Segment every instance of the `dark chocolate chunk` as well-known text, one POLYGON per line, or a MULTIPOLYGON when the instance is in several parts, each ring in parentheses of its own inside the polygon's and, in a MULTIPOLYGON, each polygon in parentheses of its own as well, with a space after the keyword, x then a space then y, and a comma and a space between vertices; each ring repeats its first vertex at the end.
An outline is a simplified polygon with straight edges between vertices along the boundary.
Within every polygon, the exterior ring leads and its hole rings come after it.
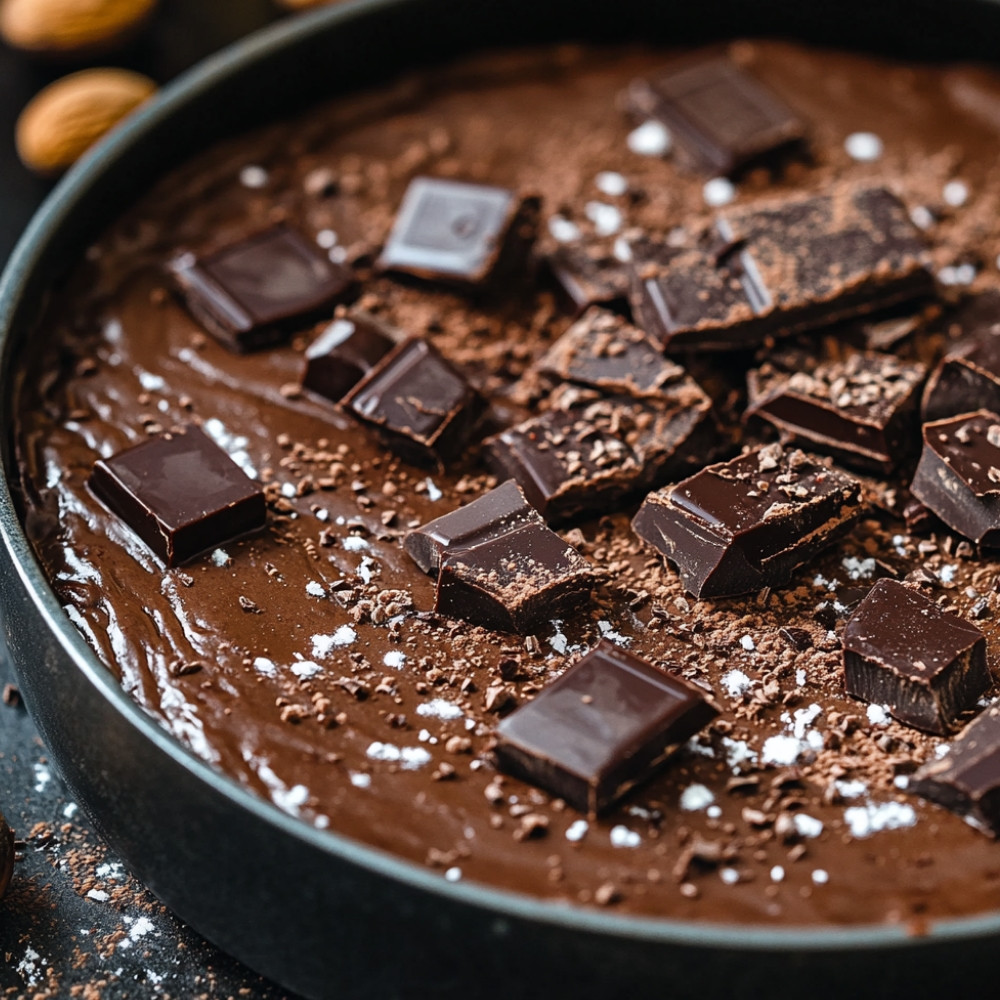
POLYGON ((619 311, 627 309, 630 284, 629 272, 624 263, 598 243, 581 243, 561 245, 550 254, 547 260, 549 269, 576 313, 581 313, 589 307, 596 305, 619 311))
POLYGON ((373 426, 390 447, 406 460, 415 464, 440 468, 460 454, 485 407, 483 399, 464 378, 429 342, 416 336, 404 341, 383 358, 343 399, 344 408, 362 421, 373 426))
POLYGON ((266 507, 263 491, 234 461, 196 426, 153 438, 96 462, 88 483, 93 493, 132 529, 167 566, 174 566, 234 538, 262 528, 266 522, 266 507))
POLYGON ((779 373, 765 367, 749 374, 750 405, 746 414, 758 416, 775 425, 788 440, 804 441, 824 452, 832 454, 845 463, 888 472, 917 449, 916 406, 926 372, 924 365, 902 361, 891 355, 856 352, 845 361, 820 364, 811 372, 779 373))
POLYGON ((651 775, 675 749, 708 724, 719 713, 697 687, 604 640, 527 704, 520 707, 498 725, 496 753, 501 770, 542 787, 592 817, 608 808, 630 789, 651 775))
POLYGON ((328 257, 297 232, 281 224, 200 258, 185 253, 169 263, 169 268, 190 312, 213 336, 230 349, 243 352, 271 344, 323 314, 352 289, 353 275, 349 270, 330 261, 328 257))
POLYGON ((854 479, 812 457, 771 444, 727 462, 708 467, 683 482, 649 495, 632 522, 636 533, 673 562, 687 591, 696 597, 733 596, 787 583, 795 569, 849 530, 862 511, 860 484, 854 479))
POLYGON ((683 474, 703 463, 711 431, 710 402, 694 381, 686 377, 664 389, 661 399, 640 399, 618 396, 607 397, 569 387, 556 396, 557 407, 484 441, 484 456, 489 468, 499 477, 516 479, 530 501, 550 523, 569 520, 589 511, 605 512, 626 497, 683 474))
POLYGON ((933 287, 919 233, 901 202, 884 188, 841 187, 829 194, 801 196, 731 210, 717 219, 715 236, 704 234, 700 245, 681 248, 639 240, 633 247, 631 301, 637 324, 668 350, 729 350, 756 345, 769 336, 782 336, 831 323, 930 293, 933 287))
POLYGON ((401 272, 423 278, 479 286, 524 262, 535 236, 539 203, 536 198, 523 198, 506 189, 445 179, 418 177, 411 181, 377 265, 383 270, 401 272))
POLYGON ((1000 837, 1000 703, 994 702, 955 739, 948 746, 948 751, 943 757, 929 761, 915 773, 908 786, 909 791, 935 802, 956 813, 976 828, 995 838, 1000 837))
POLYGON ((0 812, 0 900, 4 896, 9 886, 12 875, 15 858, 15 839, 13 831, 3 814, 0 812))
POLYGON ((337 317, 306 350, 302 382, 303 387, 333 401, 337 402, 391 350, 398 338, 375 317, 359 312, 337 317))
POLYGON ((541 374, 599 389, 607 393, 662 397, 665 388, 686 378, 684 369, 664 356, 662 352, 645 334, 616 314, 595 307, 589 310, 560 337, 538 363, 537 368, 541 374))
POLYGON ((948 332, 959 337, 957 343, 945 354, 928 381, 922 405, 924 421, 933 421, 982 409, 1000 413, 1000 292, 992 291, 968 299, 947 322, 948 332))
POLYGON ((658 120, 667 126, 676 141, 677 156, 690 168, 713 175, 731 175, 748 166, 802 143, 806 132, 804 123, 781 99, 762 83, 726 59, 719 57, 672 69, 650 80, 635 81, 628 90, 627 102, 633 114, 658 120))
POLYGON ((437 574, 444 555, 460 549, 473 547, 494 539, 528 523, 545 524, 540 515, 528 502, 516 482, 508 480, 470 503, 433 520, 408 534, 404 541, 404 548, 425 573, 437 574))
POLYGON ((555 618, 567 616, 586 604, 596 582, 596 573, 590 563, 538 518, 514 525, 509 531, 493 534, 486 528, 482 537, 460 548, 449 548, 442 554, 436 594, 435 611, 453 618, 460 618, 500 631, 527 634, 555 618))
POLYGON ((878 580, 845 625, 842 642, 846 693, 868 702, 886 706, 891 715, 903 723, 938 735, 955 730, 960 716, 973 708, 992 683, 987 663, 985 637, 979 629, 954 614, 941 609, 933 600, 897 581, 885 578, 878 580))
POLYGON ((914 496, 956 532, 986 547, 1000 546, 1000 415, 989 411, 980 410, 924 425, 922 454, 910 488, 914 496))

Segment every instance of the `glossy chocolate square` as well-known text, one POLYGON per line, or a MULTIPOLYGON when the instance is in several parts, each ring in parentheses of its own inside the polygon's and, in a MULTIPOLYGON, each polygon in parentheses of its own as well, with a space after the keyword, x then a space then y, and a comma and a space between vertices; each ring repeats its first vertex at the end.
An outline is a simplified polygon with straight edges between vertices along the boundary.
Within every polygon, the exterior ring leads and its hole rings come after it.
POLYGON ((497 728, 497 757, 502 770, 543 788, 591 817, 607 809, 632 787, 650 776, 675 749, 705 727, 718 713, 698 688, 603 639, 595 648, 540 693, 503 720, 497 728))
POLYGON ((324 313, 347 294, 354 284, 351 271, 331 261, 322 251, 290 227, 279 225, 199 258, 191 254, 180 255, 168 267, 190 312, 217 339, 233 351, 244 352, 275 343, 324 313))
POLYGON ((392 331, 374 317, 357 312, 343 315, 335 319, 306 350, 302 382, 303 387, 334 402, 339 402, 393 347, 398 339, 392 331))
POLYGON ((265 498, 261 487, 247 476, 232 459, 196 426, 145 440, 95 464, 88 484, 92 492, 114 513, 168 566, 175 566, 229 540, 261 528, 266 524, 265 498))

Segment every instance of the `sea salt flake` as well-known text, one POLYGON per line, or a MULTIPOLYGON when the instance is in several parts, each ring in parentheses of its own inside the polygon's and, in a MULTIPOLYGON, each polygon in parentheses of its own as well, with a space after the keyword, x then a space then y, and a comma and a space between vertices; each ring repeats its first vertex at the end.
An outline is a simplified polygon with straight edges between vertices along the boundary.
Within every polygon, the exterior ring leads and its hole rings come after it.
POLYGON ((296 662, 291 665, 290 669, 293 674, 301 679, 305 679, 310 678, 322 672, 322 667, 310 660, 303 659, 296 662))
POLYGON ((703 198, 706 204, 711 207, 720 207, 731 203, 736 196, 736 188, 729 179, 722 177, 715 177, 706 182, 703 187, 703 198))
POLYGON ((741 670, 737 669, 733 669, 728 672, 721 678, 721 682, 727 694, 732 698, 739 698, 752 687, 752 682, 749 676, 741 670))
POLYGON ((578 241, 581 237, 581 232, 579 228, 575 223, 561 215, 555 215, 548 218, 548 228, 551 235, 558 243, 570 243, 578 241))
POLYGON ((783 867, 779 865, 771 867, 770 873, 770 877, 773 882, 782 882, 785 876, 785 871, 783 867))
POLYGON ((798 813, 794 815, 793 822, 796 832, 802 837, 811 839, 817 837, 822 833, 824 826, 822 821, 806 814, 798 813))
POLYGON ((952 180, 945 184, 942 191, 942 199, 948 206, 956 208, 962 206, 967 202, 969 195, 969 190, 966 184, 960 180, 952 180))
POLYGON ((273 661, 265 657, 256 657, 253 662, 253 667, 260 673, 266 676, 275 676, 277 672, 277 666, 273 661))
POLYGON ((618 197, 624 195, 628 189, 628 183, 626 179, 622 174, 612 171, 605 171, 598 174, 595 179, 595 185, 599 191, 603 194, 610 197, 618 197))
POLYGON ((888 724, 890 717, 888 707, 875 704, 870 704, 867 708, 866 713, 869 723, 873 726, 880 726, 888 724))
POLYGON ((462 872, 461 868, 453 866, 446 870, 444 874, 445 880, 452 883, 459 881, 462 876, 462 872))
POLYGON ((362 772, 350 772, 349 776, 352 786, 359 788, 369 788, 371 784, 371 777, 369 774, 362 772))
POLYGON ((416 708, 417 714, 424 717, 431 717, 443 720, 451 720, 462 718, 464 714, 463 710, 457 705, 442 698, 437 698, 427 702, 418 704, 416 708))
POLYGON ((338 235, 335 231, 328 229, 323 229, 318 232, 316 236, 316 243, 323 249, 329 250, 334 247, 338 241, 338 235))
POLYGON ((349 535, 343 539, 343 547, 346 551, 355 552, 370 550, 370 544, 367 539, 359 535, 349 535))
POLYGON ((635 848, 639 846, 641 842, 641 837, 639 833, 630 829, 623 825, 615 825, 610 832, 610 841, 612 846, 626 848, 635 848))
POLYGON ((214 566, 221 568, 227 565, 231 562, 231 558, 226 551, 220 548, 216 548, 211 554, 210 558, 214 566))
POLYGON ((813 883, 819 885, 826 884, 829 880, 828 872, 822 869, 817 869, 812 872, 811 876, 813 883))
POLYGON ((845 799, 856 799, 867 793, 868 787, 865 782, 858 780, 835 780, 834 786, 838 793, 845 799))
POLYGON ((428 476, 425 480, 425 484, 427 491, 428 499, 433 502, 436 502, 442 499, 444 494, 428 476))
POLYGON ((719 870, 719 875, 722 881, 727 885, 736 885, 740 880, 740 875, 738 870, 730 867, 724 867, 719 870))
POLYGON ((849 577, 853 580, 869 579, 874 575, 876 567, 876 562, 874 558, 866 558, 860 559, 853 556, 847 556, 842 561, 842 565, 849 577))
POLYGON ((591 221, 598 236, 612 236, 621 229, 623 222, 622 213, 617 207, 600 202, 593 201, 586 203, 584 210, 586 217, 591 221))
POLYGON ((761 751, 761 759, 763 763, 784 766, 792 765, 797 761, 803 749, 802 741, 792 736, 784 735, 778 735, 767 738, 761 751))
POLYGON ((157 392, 161 391, 166 387, 166 383, 163 377, 140 369, 138 375, 140 384, 145 391, 150 392, 157 392))
POLYGON ((571 824, 567 829, 565 835, 566 839, 571 842, 579 842, 587 833, 589 829, 589 825, 587 821, 582 819, 578 819, 571 824))
POLYGON ((877 804, 871 803, 847 808, 844 812, 844 819, 854 837, 863 838, 880 831, 910 827, 916 823, 916 813, 912 806, 906 803, 886 802, 877 804))
POLYGON ((321 598, 326 596, 325 588, 317 581, 312 580, 307 582, 305 588, 306 592, 311 596, 321 598))
POLYGON ((109 893, 103 890, 93 888, 88 891, 86 895, 89 898, 99 902, 106 902, 110 897, 109 893))
POLYGON ((391 650, 384 655, 383 659, 384 665, 397 670, 402 669, 406 660, 406 654, 401 651, 395 650, 391 650))
POLYGON ((805 738, 807 730, 820 715, 822 711, 821 707, 817 703, 812 703, 807 708, 795 710, 792 732, 796 739, 801 740, 805 738))
POLYGON ((680 808, 685 811, 701 811, 714 802, 714 794, 703 784, 695 783, 684 789, 679 800, 680 808))
POLYGON ((849 156, 853 159, 860 162, 873 162, 879 159, 883 152, 883 143, 879 136, 870 132, 856 132, 847 136, 844 143, 844 147, 849 156))
POLYGON ((748 635, 743 635, 740 640, 740 643, 743 649, 748 652, 753 652, 756 648, 755 643, 752 637, 748 635))
POLYGON ((807 682, 807 674, 805 668, 800 668, 796 670, 795 679, 796 685, 800 687, 804 686, 807 682))
POLYGON ((916 205, 910 211, 910 217, 913 224, 922 230, 929 230, 935 225, 935 218, 932 212, 926 206, 920 205, 916 205))
POLYGON ((263 168, 258 165, 247 165, 240 170, 239 177, 240 183, 245 187, 251 189, 261 189, 267 185, 269 177, 268 172, 263 168))
POLYGON ((672 144, 672 135, 663 123, 653 120, 648 120, 636 128, 627 136, 626 143, 630 151, 639 155, 650 156, 663 156, 670 151, 672 144))

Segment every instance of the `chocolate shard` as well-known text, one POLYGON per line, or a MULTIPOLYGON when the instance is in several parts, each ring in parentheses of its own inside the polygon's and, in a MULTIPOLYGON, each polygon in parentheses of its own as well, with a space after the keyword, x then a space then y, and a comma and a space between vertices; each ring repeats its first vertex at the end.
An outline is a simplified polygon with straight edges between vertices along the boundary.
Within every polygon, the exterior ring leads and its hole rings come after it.
POLYGON ((604 811, 636 785, 652 775, 674 750, 711 722, 718 712, 700 689, 603 639, 588 654, 528 703, 520 707, 498 724, 496 754, 501 770, 543 788, 592 817, 604 811))
POLYGON ((95 496, 119 517, 168 566, 175 566, 225 542, 263 527, 266 522, 265 496, 259 485, 248 477, 232 459, 198 428, 193 426, 141 442, 95 464, 88 485, 95 496))
POLYGON ((661 398, 643 399, 621 396, 605 396, 589 390, 566 387, 555 396, 556 407, 486 440, 483 446, 487 466, 500 478, 514 478, 548 523, 565 522, 588 512, 607 511, 627 497, 687 472, 702 462, 711 437, 710 401, 693 380, 685 377, 665 388, 661 398))
POLYGON ((629 272, 625 264, 598 242, 578 242, 557 247, 546 259, 548 268, 575 313, 580 314, 592 306, 600 306, 620 312, 627 309, 630 284, 629 272))
POLYGON ((891 355, 858 352, 849 356, 847 360, 820 364, 812 372, 800 371, 788 374, 762 368, 748 374, 750 404, 746 415, 763 418, 778 428, 786 439, 801 442, 833 455, 846 464, 888 473, 917 448, 916 407, 927 369, 922 364, 904 362, 891 355))
POLYGON ((923 428, 923 449, 910 489, 914 496, 956 532, 985 547, 1000 546, 1000 415, 990 411, 981 410, 925 424, 923 428))
POLYGON ((296 231, 282 224, 201 257, 186 253, 174 258, 167 267, 189 311, 214 337, 231 350, 245 352, 272 344, 317 318, 350 293, 354 284, 352 271, 330 261, 328 257, 296 231))
POLYGON ((982 631, 956 615, 941 609, 933 600, 895 580, 884 577, 876 582, 844 627, 842 643, 846 693, 871 703, 887 706, 890 713, 901 722, 931 733, 946 734, 958 727, 960 715, 975 708, 977 701, 993 684, 986 660, 986 642, 982 631))
POLYGON ((634 81, 626 95, 627 108, 636 116, 658 120, 667 126, 675 140, 679 160, 690 169, 713 175, 732 175, 747 167, 802 145, 807 132, 804 122, 789 106, 761 82, 725 58, 719 57, 670 69, 651 79, 634 81))
POLYGON ((967 299, 947 322, 948 332, 958 340, 941 360, 928 381, 922 404, 922 412, 924 421, 934 421, 981 409, 1000 413, 1000 292, 990 291, 967 299))
POLYGON ((510 530, 474 541, 464 547, 446 550, 442 555, 436 592, 435 611, 448 617, 460 618, 500 631, 527 634, 553 619, 569 616, 587 603, 597 578, 594 568, 579 552, 538 519, 515 524, 510 530))
POLYGON ((787 583, 795 569, 849 530, 863 509, 860 483, 817 458, 771 444, 724 463, 709 466, 683 482, 648 495, 633 521, 634 532, 664 555, 675 566, 687 591, 697 598, 733 596, 787 583))
POLYGON ((302 387, 338 403, 392 348, 400 338, 376 318, 366 313, 354 312, 337 317, 306 350, 302 379, 302 387))
POLYGON ((977 829, 994 838, 1000 837, 1000 702, 994 701, 982 714, 970 723, 948 746, 948 751, 943 757, 929 761, 915 773, 908 786, 908 791, 939 804, 956 813, 977 829))
POLYGON ((782 336, 829 324, 928 294, 934 290, 922 239, 902 203, 884 188, 840 186, 827 194, 787 198, 731 210, 717 219, 715 234, 704 234, 699 245, 680 247, 639 240, 633 245, 631 301, 637 324, 667 350, 732 350, 754 346, 770 336, 782 336))
POLYGON ((536 197, 520 197, 515 192, 501 188, 446 179, 419 177, 410 182, 393 227, 378 262, 379 269, 407 274, 421 278, 474 286, 482 285, 523 266, 536 234, 540 203, 536 197))
POLYGON ((485 408, 484 400, 465 379, 429 342, 418 337, 411 337, 399 344, 376 365, 343 399, 343 407, 358 419, 376 429, 389 447, 412 464, 441 468, 461 453, 485 408))
POLYGON ((596 307, 590 309, 561 336, 535 366, 541 374, 601 390, 606 393, 662 398, 666 387, 680 382, 687 376, 683 368, 665 357, 660 349, 643 332, 616 314, 596 307))
POLYGON ((544 521, 536 510, 530 505, 516 482, 508 480, 470 503, 433 520, 411 532, 404 538, 404 548, 425 573, 438 574, 443 556, 460 549, 473 547, 501 536, 525 524, 532 523, 544 525, 544 521))

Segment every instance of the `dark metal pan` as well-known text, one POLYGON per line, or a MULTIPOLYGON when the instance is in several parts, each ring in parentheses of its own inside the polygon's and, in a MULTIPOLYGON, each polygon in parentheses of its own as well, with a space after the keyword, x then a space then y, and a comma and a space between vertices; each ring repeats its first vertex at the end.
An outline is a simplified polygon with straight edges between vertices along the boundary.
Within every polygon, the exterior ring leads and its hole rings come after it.
MULTIPOLYGON (((646 995, 767 996, 902 995, 993 986, 993 953, 1000 944, 1000 912, 940 923, 918 940, 896 925, 839 929, 754 929, 624 917, 543 902, 473 885, 448 883, 411 864, 300 822, 246 792, 180 746, 131 702, 63 614, 22 531, 9 486, 15 479, 9 435, 2 435, 0 598, 5 638, 36 721, 70 788, 116 851, 165 903, 217 945, 290 988, 313 997, 441 997, 646 995)), ((564 38, 705 40, 715 35, 778 35, 915 57, 996 59, 1000 6, 983 0, 841 0, 835 5, 773 0, 702 0, 698 4, 645 0, 465 0, 360 0, 278 25, 243 42, 189 72, 69 175, 48 200, 19 244, 0 285, 0 413, 9 426, 14 377, 46 293, 102 227, 167 168, 220 135, 256 124, 318 98, 386 80, 403 70, 477 48, 564 38)))

